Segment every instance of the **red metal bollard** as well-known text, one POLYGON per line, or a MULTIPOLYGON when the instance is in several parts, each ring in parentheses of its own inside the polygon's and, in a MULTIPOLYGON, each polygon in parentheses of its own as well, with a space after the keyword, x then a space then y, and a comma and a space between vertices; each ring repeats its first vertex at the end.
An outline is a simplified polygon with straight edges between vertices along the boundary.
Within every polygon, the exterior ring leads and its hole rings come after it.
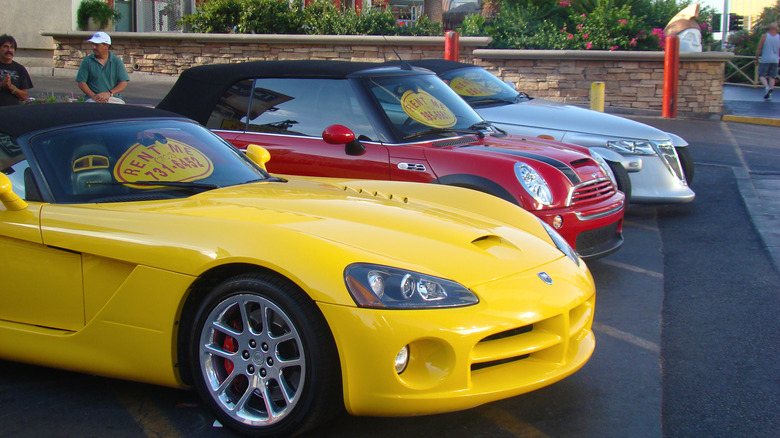
POLYGON ((445 59, 453 61, 459 61, 459 34, 454 31, 448 31, 445 35, 445 59))
POLYGON ((664 72, 662 116, 665 118, 676 118, 677 110, 678 81, 679 75, 679 40, 677 36, 667 36, 665 43, 664 72))

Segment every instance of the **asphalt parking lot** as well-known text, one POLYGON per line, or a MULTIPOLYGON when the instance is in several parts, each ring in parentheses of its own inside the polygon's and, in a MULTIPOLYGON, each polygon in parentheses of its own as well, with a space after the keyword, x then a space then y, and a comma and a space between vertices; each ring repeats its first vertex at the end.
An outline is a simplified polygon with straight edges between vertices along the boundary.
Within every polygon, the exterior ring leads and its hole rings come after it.
MULTIPOLYGON (((625 246, 613 255, 589 264, 597 285, 596 331, 597 347, 593 357, 583 369, 563 381, 528 394, 462 412, 415 418, 370 418, 342 415, 309 437, 408 436, 487 437, 667 437, 734 436, 773 437, 780 428, 780 415, 777 408, 780 397, 780 332, 777 258, 772 256, 780 249, 780 176, 780 127, 711 120, 631 117, 688 139, 697 167, 693 187, 698 197, 692 204, 659 206, 633 205, 626 210, 625 246)), ((234 436, 230 431, 215 426, 213 418, 192 392, 157 387, 0 361, 0 437, 64 436, 173 437, 202 436, 234 436)), ((135 81, 126 94, 128 102, 153 104, 165 94, 171 83, 156 81, 135 81)), ((66 88, 73 80, 33 77, 37 90, 66 88)))

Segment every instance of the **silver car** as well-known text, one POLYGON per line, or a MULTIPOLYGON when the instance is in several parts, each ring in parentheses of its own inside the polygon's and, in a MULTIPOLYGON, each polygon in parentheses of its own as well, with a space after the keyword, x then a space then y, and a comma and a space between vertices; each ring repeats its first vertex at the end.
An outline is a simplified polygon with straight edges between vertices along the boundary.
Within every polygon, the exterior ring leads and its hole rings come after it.
POLYGON ((595 150, 607 160, 615 175, 619 188, 632 203, 684 203, 693 201, 695 194, 689 186, 694 177, 694 163, 686 141, 678 136, 629 119, 552 101, 530 97, 525 92, 518 92, 512 87, 484 69, 470 64, 441 60, 421 60, 408 62, 414 66, 432 70, 443 79, 487 121, 511 134, 546 138, 581 145, 595 150))

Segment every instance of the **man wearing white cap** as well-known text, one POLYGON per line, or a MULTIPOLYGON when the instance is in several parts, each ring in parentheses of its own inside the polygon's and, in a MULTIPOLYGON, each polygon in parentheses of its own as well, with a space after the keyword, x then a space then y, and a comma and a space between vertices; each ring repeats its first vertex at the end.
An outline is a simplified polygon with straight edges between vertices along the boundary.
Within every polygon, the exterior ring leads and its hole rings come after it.
POLYGON ((129 77, 121 59, 110 52, 111 38, 106 32, 97 32, 87 41, 93 44, 93 53, 84 58, 76 76, 76 81, 79 88, 85 94, 89 101, 104 103, 124 103, 120 94, 126 87, 129 77))

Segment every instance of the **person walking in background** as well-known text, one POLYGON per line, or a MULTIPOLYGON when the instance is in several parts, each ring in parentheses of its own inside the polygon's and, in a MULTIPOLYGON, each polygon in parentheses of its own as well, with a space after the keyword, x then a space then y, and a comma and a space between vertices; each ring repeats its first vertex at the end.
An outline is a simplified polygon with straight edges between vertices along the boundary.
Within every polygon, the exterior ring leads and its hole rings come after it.
POLYGON ((777 22, 769 23, 768 31, 761 38, 757 47, 756 57, 759 58, 758 76, 760 81, 765 87, 766 92, 764 96, 764 100, 769 100, 773 91, 778 72, 778 64, 780 61, 780 36, 777 31, 777 22))
POLYGON ((9 35, 4 34, 0 36, 0 106, 17 105, 28 97, 28 89, 33 88, 33 84, 25 67, 13 60, 17 46, 15 39, 9 35))
POLYGON ((129 77, 121 59, 110 52, 111 38, 106 32, 97 32, 87 41, 93 44, 93 54, 87 56, 83 59, 76 76, 76 81, 79 88, 86 96, 88 101, 103 103, 124 103, 120 94, 127 86, 129 77))

